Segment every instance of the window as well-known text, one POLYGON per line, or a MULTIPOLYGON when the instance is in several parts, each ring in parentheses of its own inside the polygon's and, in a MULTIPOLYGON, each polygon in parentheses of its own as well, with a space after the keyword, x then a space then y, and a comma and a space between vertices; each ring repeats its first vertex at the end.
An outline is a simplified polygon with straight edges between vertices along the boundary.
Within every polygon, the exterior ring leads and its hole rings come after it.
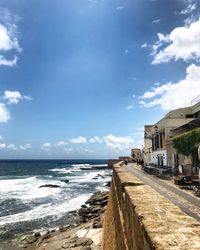
POLYGON ((162 133, 160 133, 160 148, 163 148, 163 142, 162 133))
POLYGON ((159 147, 159 136, 160 135, 156 134, 156 151, 159 147))

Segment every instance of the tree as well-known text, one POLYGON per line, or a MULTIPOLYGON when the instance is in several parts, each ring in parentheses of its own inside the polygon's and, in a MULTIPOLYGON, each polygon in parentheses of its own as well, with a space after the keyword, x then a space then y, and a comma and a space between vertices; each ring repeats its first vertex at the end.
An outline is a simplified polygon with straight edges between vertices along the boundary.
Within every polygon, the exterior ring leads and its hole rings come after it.
POLYGON ((173 138, 173 146, 177 151, 179 153, 184 155, 185 156, 191 156, 192 158, 192 164, 199 163, 198 153, 198 149, 200 142, 200 128, 198 128, 184 133, 173 138))

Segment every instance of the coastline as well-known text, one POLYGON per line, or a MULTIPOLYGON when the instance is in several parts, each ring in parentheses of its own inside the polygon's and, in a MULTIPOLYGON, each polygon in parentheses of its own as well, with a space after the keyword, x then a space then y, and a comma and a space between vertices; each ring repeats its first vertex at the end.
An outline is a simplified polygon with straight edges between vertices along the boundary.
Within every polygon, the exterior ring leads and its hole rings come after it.
POLYGON ((15 175, 16 178, 9 178, 16 166, 16 161, 9 163, 8 171, 4 169, 2 175, 6 177, 1 179, 2 194, 6 202, 2 206, 2 225, 0 233, 0 250, 5 250, 38 249, 37 243, 40 241, 49 240, 69 231, 70 234, 81 229, 88 228, 93 229, 100 228, 99 222, 101 218, 97 218, 102 209, 99 209, 99 204, 84 204, 92 197, 95 192, 103 193, 108 189, 112 174, 108 168, 106 163, 98 160, 93 160, 89 161, 36 161, 20 161, 20 166, 19 170, 15 175), (9 199, 17 202, 12 204, 6 203, 9 199), (26 207, 21 206, 21 204, 30 204, 26 207), (96 218, 96 225, 92 225, 96 218), (87 210, 92 207, 91 211, 87 210), (53 217, 55 214, 55 220, 53 217))
POLYGON ((75 211, 71 211, 71 213, 76 213, 79 217, 79 221, 77 224, 62 226, 60 226, 58 230, 53 229, 42 234, 39 232, 26 236, 24 236, 19 239, 15 239, 12 243, 8 243, 4 246, 0 248, 0 250, 19 250, 23 249, 32 250, 69 249, 95 250, 99 250, 101 247, 101 242, 102 228, 104 212, 106 208, 108 199, 108 195, 109 191, 100 191, 93 194, 81 207, 81 208, 75 211))

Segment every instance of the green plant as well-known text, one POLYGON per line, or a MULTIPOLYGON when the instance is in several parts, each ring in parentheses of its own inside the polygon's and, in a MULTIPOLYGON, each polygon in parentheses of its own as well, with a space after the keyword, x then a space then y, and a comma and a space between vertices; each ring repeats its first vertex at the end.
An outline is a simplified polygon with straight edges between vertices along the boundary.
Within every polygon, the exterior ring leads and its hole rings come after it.
POLYGON ((173 138, 173 146, 177 151, 177 152, 186 156, 192 155, 193 163, 194 163, 194 158, 196 158, 198 147, 200 143, 200 128, 197 128, 190 131, 184 133, 173 138))

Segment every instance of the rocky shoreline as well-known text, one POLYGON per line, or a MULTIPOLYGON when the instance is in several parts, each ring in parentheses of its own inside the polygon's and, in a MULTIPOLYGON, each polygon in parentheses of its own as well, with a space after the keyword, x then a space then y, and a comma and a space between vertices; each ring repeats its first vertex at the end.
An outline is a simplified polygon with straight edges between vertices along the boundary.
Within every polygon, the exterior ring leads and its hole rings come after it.
POLYGON ((79 210, 69 212, 71 213, 79 218, 79 222, 74 225, 60 226, 59 230, 55 230, 48 231, 43 234, 37 232, 31 235, 21 237, 19 241, 14 243, 16 243, 15 247, 7 245, 7 248, 0 248, 0 249, 5 250, 16 250, 20 249, 35 250, 61 250, 65 249, 72 250, 99 250, 101 247, 101 238, 104 212, 106 209, 108 198, 108 191, 101 192, 99 191, 93 195, 83 204, 79 210))

